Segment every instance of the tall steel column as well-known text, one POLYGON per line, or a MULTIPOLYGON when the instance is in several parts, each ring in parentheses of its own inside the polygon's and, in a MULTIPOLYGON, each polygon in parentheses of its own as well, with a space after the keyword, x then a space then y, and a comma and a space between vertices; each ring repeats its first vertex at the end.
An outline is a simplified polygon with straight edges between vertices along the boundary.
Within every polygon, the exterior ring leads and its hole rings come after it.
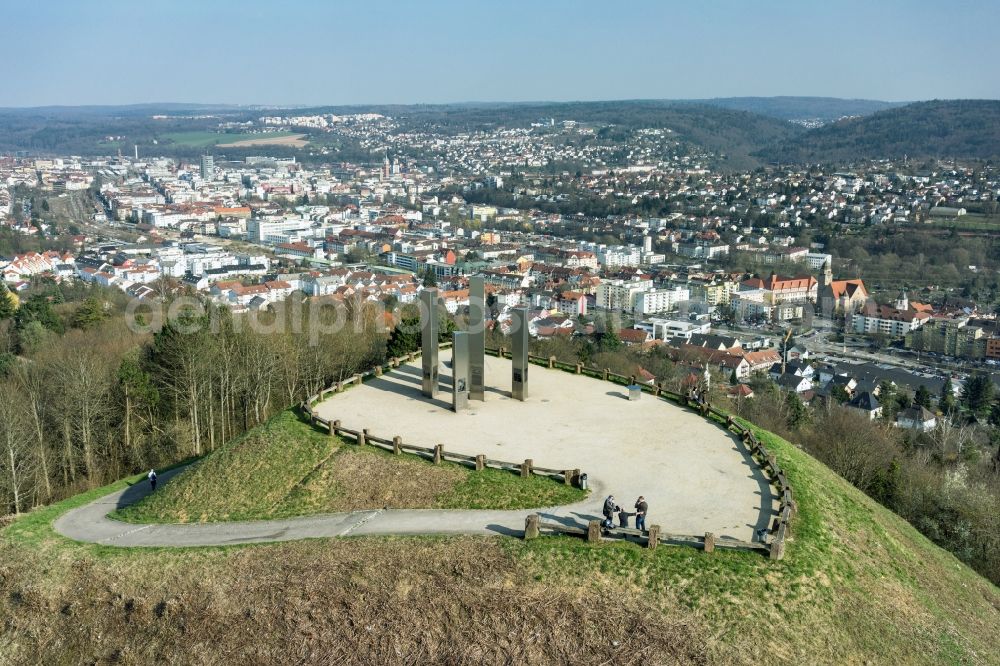
POLYGON ((453 332, 452 362, 452 399, 453 411, 458 412, 467 409, 469 398, 469 346, 470 336, 468 332, 453 332))
POLYGON ((469 400, 485 401, 485 328, 486 314, 485 291, 485 281, 483 276, 478 275, 469 277, 469 315, 468 319, 469 345, 469 400))
POLYGON ((511 333, 512 337, 512 398, 523 401, 528 398, 528 364, 529 347, 528 310, 525 306, 512 309, 511 333))
POLYGON ((423 289, 420 295, 420 307, 422 346, 422 392, 425 397, 434 398, 438 385, 439 366, 438 362, 439 332, 437 305, 438 299, 438 290, 433 288, 423 289))

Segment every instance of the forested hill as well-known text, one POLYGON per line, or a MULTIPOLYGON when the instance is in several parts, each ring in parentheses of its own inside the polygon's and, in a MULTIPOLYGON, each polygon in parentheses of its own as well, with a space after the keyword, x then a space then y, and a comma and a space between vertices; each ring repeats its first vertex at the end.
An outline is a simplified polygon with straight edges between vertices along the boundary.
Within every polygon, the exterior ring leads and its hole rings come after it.
POLYGON ((846 116, 864 116, 886 109, 904 105, 902 103, 863 99, 847 99, 828 97, 777 96, 775 97, 735 97, 694 100, 706 105, 735 110, 745 111, 785 120, 808 120, 812 119, 827 122, 835 121, 846 116))
POLYGON ((913 103, 902 107, 881 111, 865 117, 844 120, 812 130, 755 153, 769 162, 842 162, 870 158, 899 158, 905 156, 916 157, 993 159, 1000 157, 1000 100, 951 100, 913 103))
POLYGON ((391 115, 407 125, 442 131, 461 131, 488 130, 506 126, 522 126, 550 118, 556 121, 572 120, 583 123, 610 124, 625 128, 669 128, 680 139, 713 152, 726 155, 725 166, 735 169, 755 167, 759 161, 749 155, 766 146, 787 140, 803 132, 803 128, 779 119, 739 110, 726 109, 699 103, 652 100, 628 100, 622 101, 572 102, 565 103, 467 104, 423 106, 375 107, 371 110, 391 115))

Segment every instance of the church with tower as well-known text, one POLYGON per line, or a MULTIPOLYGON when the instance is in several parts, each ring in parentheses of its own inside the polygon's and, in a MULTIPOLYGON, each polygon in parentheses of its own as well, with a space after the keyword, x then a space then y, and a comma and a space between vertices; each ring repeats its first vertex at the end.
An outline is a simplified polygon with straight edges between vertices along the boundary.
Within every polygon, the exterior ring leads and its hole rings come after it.
POLYGON ((868 293, 861 279, 855 279, 837 280, 833 279, 831 263, 828 259, 824 264, 819 279, 817 300, 822 312, 839 313, 855 313, 863 307, 868 298, 868 293))

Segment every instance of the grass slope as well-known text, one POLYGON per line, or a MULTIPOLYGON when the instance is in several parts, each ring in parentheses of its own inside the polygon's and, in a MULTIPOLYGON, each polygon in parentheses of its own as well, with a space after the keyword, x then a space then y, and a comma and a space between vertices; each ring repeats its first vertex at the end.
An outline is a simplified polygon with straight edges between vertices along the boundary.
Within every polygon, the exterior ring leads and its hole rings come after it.
POLYGON ((309 663, 854 663, 999 664, 1000 591, 809 456, 769 432, 757 432, 779 460, 795 490, 800 509, 785 559, 777 563, 749 553, 718 551, 710 555, 684 547, 661 547, 651 552, 629 543, 588 544, 568 537, 547 537, 528 542, 492 537, 430 538, 353 538, 231 548, 130 550, 72 543, 51 532, 53 517, 108 490, 101 490, 28 514, 0 533, 0 651, 11 662, 145 661, 150 660, 214 663, 237 660, 309 663))
POLYGON ((179 146, 192 147, 210 147, 219 144, 228 144, 243 141, 259 139, 273 139, 291 136, 295 133, 288 131, 281 131, 270 133, 233 133, 229 134, 211 131, 166 132, 161 138, 179 146))
POLYGON ((508 472, 489 470, 477 473, 455 464, 436 465, 412 455, 397 456, 373 447, 359 448, 314 430, 289 410, 277 415, 266 424, 237 439, 185 471, 144 501, 119 511, 116 517, 132 522, 196 522, 271 519, 325 512, 380 508, 444 508, 521 509, 571 503, 585 498, 584 491, 541 477, 522 479, 508 472))

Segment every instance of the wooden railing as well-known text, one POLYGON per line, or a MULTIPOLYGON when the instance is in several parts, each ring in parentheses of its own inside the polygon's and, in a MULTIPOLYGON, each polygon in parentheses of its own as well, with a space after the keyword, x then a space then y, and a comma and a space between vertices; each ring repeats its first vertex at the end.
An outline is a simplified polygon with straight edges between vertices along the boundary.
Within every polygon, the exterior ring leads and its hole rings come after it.
MULTIPOLYGON (((554 357, 529 356, 530 363, 628 386, 639 386, 642 392, 696 411, 702 416, 715 421, 737 435, 751 458, 768 478, 779 499, 779 510, 768 530, 770 541, 752 542, 717 537, 711 533, 700 535, 682 535, 663 532, 658 525, 650 525, 647 533, 635 529, 616 527, 602 530, 600 521, 591 521, 586 528, 541 521, 537 513, 526 517, 525 538, 535 538, 541 531, 582 536, 592 541, 605 536, 645 541, 648 548, 655 548, 658 543, 685 544, 697 546, 710 553, 718 548, 766 552, 772 560, 784 557, 785 543, 791 534, 791 524, 797 509, 790 486, 774 455, 759 440, 750 429, 737 422, 730 414, 692 396, 666 390, 658 385, 638 384, 635 377, 589 367, 581 363, 566 363, 554 357)), ((490 459, 481 454, 474 456, 445 451, 442 444, 426 447, 403 443, 399 434, 390 439, 376 436, 368 429, 355 430, 344 427, 339 420, 327 420, 316 415, 312 408, 330 395, 362 383, 367 378, 379 376, 421 356, 418 350, 338 382, 305 400, 301 407, 314 426, 327 430, 331 436, 346 436, 359 445, 376 446, 397 454, 408 452, 427 458, 438 464, 443 461, 455 462, 478 470, 488 467, 516 472, 525 477, 535 474, 561 479, 566 484, 581 486, 581 473, 580 469, 562 470, 536 467, 531 459, 518 463, 490 459)), ((485 353, 502 358, 510 358, 510 352, 501 347, 497 349, 487 348, 485 353)), ((441 348, 449 348, 451 343, 442 343, 441 348)))
POLYGON ((713 552, 716 548, 736 550, 755 551, 768 554, 773 558, 781 559, 767 543, 740 540, 729 538, 720 538, 710 532, 698 536, 667 533, 662 530, 659 525, 650 525, 648 530, 624 527, 603 528, 600 520, 590 520, 585 528, 578 525, 566 525, 561 523, 544 521, 541 515, 536 513, 526 517, 524 535, 526 540, 535 538, 544 533, 578 536, 595 543, 607 537, 626 539, 643 543, 650 549, 654 549, 660 544, 685 545, 700 548, 706 552, 713 552))

